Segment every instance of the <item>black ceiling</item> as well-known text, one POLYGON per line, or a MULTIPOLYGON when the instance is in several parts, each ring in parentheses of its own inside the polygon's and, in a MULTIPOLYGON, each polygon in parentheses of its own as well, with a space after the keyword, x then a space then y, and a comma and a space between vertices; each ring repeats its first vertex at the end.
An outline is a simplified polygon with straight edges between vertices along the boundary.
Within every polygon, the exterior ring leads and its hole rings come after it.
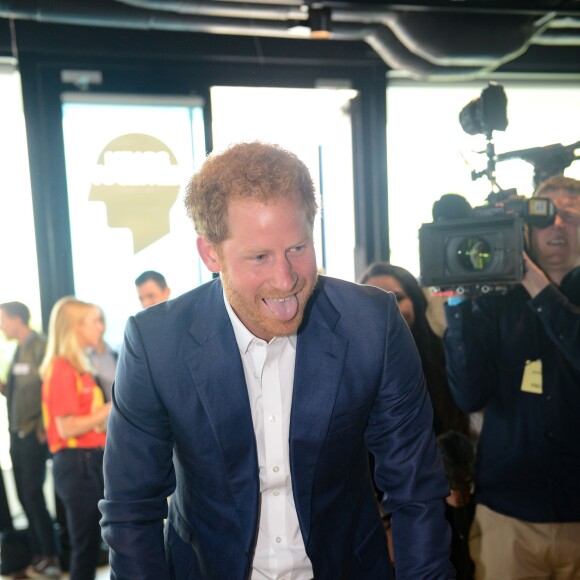
POLYGON ((70 30, 89 27, 93 28, 155 33, 159 31, 175 33, 174 38, 202 38, 210 35, 216 39, 230 38, 229 42, 214 42, 215 51, 233 59, 240 47, 231 38, 248 39, 245 44, 250 47, 247 56, 268 57, 271 51, 281 58, 281 52, 288 51, 288 59, 306 52, 309 57, 353 63, 353 59, 378 61, 395 75, 428 80, 456 80, 486 77, 495 73, 536 73, 567 75, 580 73, 580 1, 530 0, 525 2, 460 0, 380 2, 308 2, 297 0, 255 0, 251 2, 212 0, 81 0, 0 0, 0 49, 5 55, 18 50, 18 26, 26 28, 25 22, 33 22, 37 32, 43 28, 59 31, 57 45, 70 30), (328 39, 309 39, 316 17, 327 18, 330 30, 328 39))

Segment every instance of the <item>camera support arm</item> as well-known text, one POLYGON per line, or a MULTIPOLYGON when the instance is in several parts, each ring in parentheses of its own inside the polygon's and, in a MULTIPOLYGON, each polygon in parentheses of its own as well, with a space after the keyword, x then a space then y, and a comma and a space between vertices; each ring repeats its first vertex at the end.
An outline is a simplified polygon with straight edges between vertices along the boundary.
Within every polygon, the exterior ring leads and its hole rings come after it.
POLYGON ((560 174, 574 161, 580 158, 580 152, 575 152, 580 149, 580 141, 576 142, 565 146, 559 143, 549 145, 541 147, 536 147, 503 153, 496 156, 495 161, 498 162, 515 158, 521 159, 533 165, 534 169, 534 188, 546 179, 554 175, 560 174))
POLYGON ((485 169, 478 171, 473 170, 471 173, 473 182, 474 181, 484 176, 488 178, 489 181, 494 181, 495 166, 496 162, 495 147, 490 136, 487 139, 486 151, 485 152, 487 156, 487 164, 485 169))

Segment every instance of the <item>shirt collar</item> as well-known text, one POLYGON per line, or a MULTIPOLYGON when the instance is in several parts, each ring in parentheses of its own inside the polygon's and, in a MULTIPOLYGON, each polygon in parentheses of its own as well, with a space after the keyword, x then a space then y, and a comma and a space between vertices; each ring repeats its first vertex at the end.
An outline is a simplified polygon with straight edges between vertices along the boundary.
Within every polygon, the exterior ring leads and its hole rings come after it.
MULTIPOLYGON (((253 341, 261 340, 250 332, 235 313, 224 292, 223 294, 225 307, 233 327, 234 332, 239 349, 242 354, 245 354, 253 341)), ((271 344, 275 341, 285 341, 287 340, 294 350, 296 350, 297 338, 296 333, 291 335, 282 337, 274 337, 269 344, 271 344)))

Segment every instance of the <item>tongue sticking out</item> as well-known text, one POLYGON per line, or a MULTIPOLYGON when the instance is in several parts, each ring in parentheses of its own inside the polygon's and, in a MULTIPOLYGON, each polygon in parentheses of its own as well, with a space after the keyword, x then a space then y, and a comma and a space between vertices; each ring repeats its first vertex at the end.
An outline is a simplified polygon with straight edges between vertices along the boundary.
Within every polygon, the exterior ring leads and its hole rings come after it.
POLYGON ((279 320, 288 321, 294 318, 298 310, 298 301, 295 295, 285 300, 272 299, 262 299, 268 308, 279 320))

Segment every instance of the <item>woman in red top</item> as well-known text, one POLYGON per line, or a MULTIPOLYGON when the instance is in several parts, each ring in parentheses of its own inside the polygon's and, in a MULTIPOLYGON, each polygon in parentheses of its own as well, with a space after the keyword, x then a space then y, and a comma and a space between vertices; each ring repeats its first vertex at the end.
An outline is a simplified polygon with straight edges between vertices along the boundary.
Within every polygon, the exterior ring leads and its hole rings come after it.
POLYGON ((96 346, 102 333, 102 322, 100 310, 94 305, 79 301, 72 297, 65 297, 58 301, 53 308, 50 318, 46 355, 40 368, 43 379, 42 396, 43 414, 49 447, 53 455, 53 472, 55 489, 65 508, 71 551, 70 580, 92 580, 95 576, 100 544, 100 535, 98 502, 103 496, 103 485, 102 464, 106 433, 105 428, 111 405, 104 402, 103 394, 93 378, 85 349, 96 346))

